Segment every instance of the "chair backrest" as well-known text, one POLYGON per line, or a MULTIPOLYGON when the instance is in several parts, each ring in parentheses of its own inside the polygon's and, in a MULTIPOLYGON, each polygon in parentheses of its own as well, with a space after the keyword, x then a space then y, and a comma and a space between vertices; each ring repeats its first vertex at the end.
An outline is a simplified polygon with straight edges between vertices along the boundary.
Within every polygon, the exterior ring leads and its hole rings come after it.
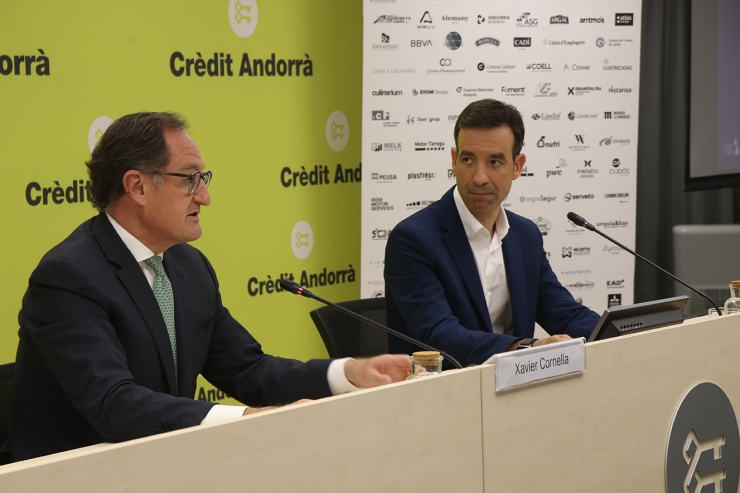
POLYGON ((10 419, 11 409, 12 391, 15 363, 0 365, 0 447, 8 439, 8 427, 10 419))
MULTIPOLYGON (((311 317, 321 336, 331 358, 352 357, 367 357, 388 353, 388 335, 383 331, 371 325, 356 319, 330 306, 326 306, 310 312, 311 317)), ((382 324, 386 325, 386 311, 385 298, 370 298, 337 303, 341 306, 382 324)))

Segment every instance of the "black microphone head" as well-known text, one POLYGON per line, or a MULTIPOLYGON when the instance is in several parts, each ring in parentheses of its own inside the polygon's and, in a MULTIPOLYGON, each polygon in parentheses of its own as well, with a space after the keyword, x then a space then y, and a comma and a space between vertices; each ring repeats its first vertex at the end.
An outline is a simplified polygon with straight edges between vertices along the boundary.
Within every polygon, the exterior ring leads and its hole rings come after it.
POLYGON ((280 278, 279 281, 280 286, 286 291, 290 292, 297 295, 301 287, 300 285, 294 282, 284 278, 280 278))
POLYGON ((595 227, 589 223, 581 216, 573 212, 569 212, 567 215, 568 219, 578 226, 583 227, 591 231, 595 231, 595 227))

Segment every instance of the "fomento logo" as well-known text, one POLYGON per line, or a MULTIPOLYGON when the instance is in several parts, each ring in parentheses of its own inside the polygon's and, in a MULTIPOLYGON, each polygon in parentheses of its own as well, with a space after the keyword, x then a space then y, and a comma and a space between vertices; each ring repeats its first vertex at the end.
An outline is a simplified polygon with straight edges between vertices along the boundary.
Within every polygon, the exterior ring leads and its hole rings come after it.
POLYGON ((314 244, 314 236, 310 224, 305 221, 301 220, 294 225, 291 234, 291 247, 294 254, 298 259, 306 259, 310 254, 314 244))
POLYGON ((342 151, 345 147, 348 141, 349 135, 349 125, 346 117, 341 111, 337 110, 330 114, 326 122, 325 131, 327 142, 330 148, 336 152, 342 151))
POLYGON ((241 38, 246 38, 252 35, 257 25, 258 19, 258 9, 256 0, 230 0, 228 8, 228 14, 229 22, 234 33, 241 38))
POLYGON ((88 143, 89 149, 91 153, 104 133, 107 129, 113 122, 112 118, 105 116, 100 116, 93 121, 89 129, 88 134, 88 143))

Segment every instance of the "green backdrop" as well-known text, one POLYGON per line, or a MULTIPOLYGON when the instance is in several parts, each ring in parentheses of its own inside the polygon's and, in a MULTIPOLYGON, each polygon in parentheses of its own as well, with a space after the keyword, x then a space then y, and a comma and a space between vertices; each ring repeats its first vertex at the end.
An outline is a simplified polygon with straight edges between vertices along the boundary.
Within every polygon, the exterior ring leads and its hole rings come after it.
POLYGON ((208 256, 219 276, 224 303, 261 343, 266 352, 304 360, 327 355, 307 312, 319 306, 316 302, 283 293, 267 293, 265 287, 285 273, 300 276, 345 270, 342 282, 311 287, 317 294, 336 300, 359 298, 360 257, 360 124, 362 69, 362 2, 281 0, 157 1, 100 2, 73 0, 65 2, 0 2, 0 138, 7 195, 1 252, 4 263, 0 280, 0 363, 14 361, 17 344, 17 316, 30 273, 43 254, 96 211, 74 191, 87 177, 84 162, 89 157, 88 134, 94 121, 103 115, 113 119, 131 112, 156 110, 179 111, 190 120, 192 134, 214 178, 210 188, 213 203, 200 214, 204 236, 193 244, 208 256), (328 167, 328 183, 311 185, 310 172, 317 166, 328 167), (249 280, 263 281, 263 294, 250 295, 249 280), (208 62, 216 54, 219 75, 208 75, 208 62), (312 233, 301 227, 293 229, 300 220, 309 223, 312 233), (327 119, 338 110, 347 120, 327 119), (345 180, 334 182, 338 165, 345 180), (251 77, 243 61, 248 55, 251 77), (232 61, 228 75, 227 55, 232 61), (187 77, 187 59, 192 59, 187 77))

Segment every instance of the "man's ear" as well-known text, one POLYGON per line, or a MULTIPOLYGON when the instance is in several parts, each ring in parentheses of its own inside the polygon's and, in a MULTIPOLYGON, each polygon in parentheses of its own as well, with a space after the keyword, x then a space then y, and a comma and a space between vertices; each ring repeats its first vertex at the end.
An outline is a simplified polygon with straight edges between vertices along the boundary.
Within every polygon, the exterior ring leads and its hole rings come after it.
POLYGON ((455 172, 456 164, 456 159, 457 151, 456 147, 451 147, 451 152, 452 166, 451 166, 453 173, 455 172))
POLYGON ((526 162, 526 154, 519 154, 514 161, 514 167, 513 180, 515 180, 519 177, 526 162))
POLYGON ((126 195, 139 205, 145 205, 148 191, 154 185, 151 182, 145 183, 143 175, 140 171, 134 170, 128 170, 123 177, 122 182, 124 189, 126 195))

